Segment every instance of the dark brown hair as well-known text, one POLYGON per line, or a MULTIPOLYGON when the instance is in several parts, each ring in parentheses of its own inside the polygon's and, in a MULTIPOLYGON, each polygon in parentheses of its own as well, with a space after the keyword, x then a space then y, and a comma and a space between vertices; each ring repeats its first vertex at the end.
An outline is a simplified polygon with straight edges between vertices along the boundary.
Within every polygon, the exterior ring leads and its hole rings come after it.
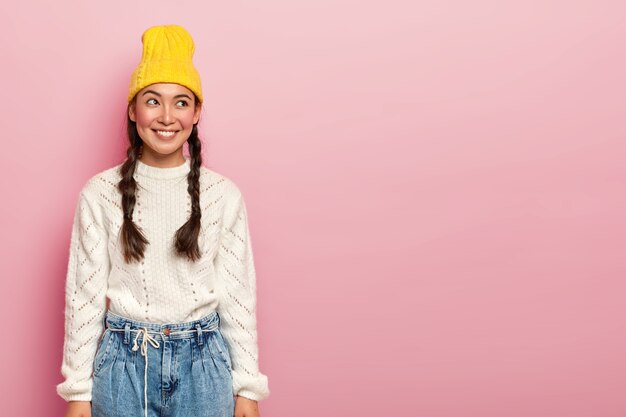
MULTIPOLYGON (((123 223, 121 227, 120 237, 126 262, 139 261, 143 259, 146 246, 149 243, 139 227, 134 223, 132 219, 136 201, 135 193, 138 186, 133 175, 143 142, 137 131, 136 123, 131 120, 128 111, 135 101, 134 99, 128 104, 127 115, 127 131, 129 142, 129 146, 127 150, 127 158, 121 166, 120 171, 122 178, 118 184, 118 188, 121 194, 123 214, 123 223)), ((200 195, 200 186, 199 179, 202 162, 201 153, 201 141, 199 140, 196 122, 187 141, 190 155, 190 171, 187 176, 188 186, 188 191, 191 197, 191 211, 189 219, 175 232, 175 249, 177 254, 185 256, 192 261, 198 260, 201 256, 198 241, 201 224, 200 195)), ((194 106, 198 105, 198 98, 194 94, 194 106)))

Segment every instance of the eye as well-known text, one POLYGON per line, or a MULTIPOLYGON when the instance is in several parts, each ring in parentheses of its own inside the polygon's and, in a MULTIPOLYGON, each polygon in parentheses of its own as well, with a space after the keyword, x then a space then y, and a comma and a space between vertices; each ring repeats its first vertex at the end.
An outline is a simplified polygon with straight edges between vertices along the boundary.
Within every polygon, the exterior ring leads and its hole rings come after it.
POLYGON ((188 102, 185 100, 181 100, 177 102, 179 103, 183 103, 183 107, 184 107, 188 106, 188 102))
POLYGON ((150 104, 150 101, 155 101, 156 103, 156 99, 152 98, 148 99, 146 102, 146 103, 150 104))

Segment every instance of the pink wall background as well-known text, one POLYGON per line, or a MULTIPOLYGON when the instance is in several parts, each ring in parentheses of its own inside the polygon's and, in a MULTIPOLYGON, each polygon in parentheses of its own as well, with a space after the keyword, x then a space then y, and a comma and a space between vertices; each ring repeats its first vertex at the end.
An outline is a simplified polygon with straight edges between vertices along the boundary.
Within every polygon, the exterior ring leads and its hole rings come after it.
POLYGON ((93 174, 122 161, 125 147, 123 124, 129 78, 141 55, 140 35, 149 25, 178 23, 188 29, 196 41, 195 63, 201 74, 206 102, 200 127, 206 165, 238 182, 248 201, 258 278, 258 307, 261 369, 269 376, 271 397, 260 404, 261 416, 423 416, 427 417, 618 416, 626 415, 626 281, 625 82, 626 4, 622 1, 355 1, 175 2, 143 1, 65 2, 40 1, 3 2, 0 7, 2 166, 1 303, 3 416, 63 415, 66 405, 53 389, 59 381, 63 339, 64 286, 73 210, 81 185, 93 174))

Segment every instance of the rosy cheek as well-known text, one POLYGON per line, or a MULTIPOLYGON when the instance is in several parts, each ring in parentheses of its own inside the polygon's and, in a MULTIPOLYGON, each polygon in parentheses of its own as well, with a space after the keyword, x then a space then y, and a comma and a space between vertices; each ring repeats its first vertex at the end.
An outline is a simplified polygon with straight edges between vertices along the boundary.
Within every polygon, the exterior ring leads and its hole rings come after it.
POLYGON ((182 122, 184 127, 188 127, 192 125, 193 123, 193 114, 190 115, 186 114, 185 116, 181 118, 181 122, 182 122))
POLYGON ((136 116, 136 121, 138 125, 142 126, 149 125, 150 123, 151 118, 145 113, 138 113, 136 116))

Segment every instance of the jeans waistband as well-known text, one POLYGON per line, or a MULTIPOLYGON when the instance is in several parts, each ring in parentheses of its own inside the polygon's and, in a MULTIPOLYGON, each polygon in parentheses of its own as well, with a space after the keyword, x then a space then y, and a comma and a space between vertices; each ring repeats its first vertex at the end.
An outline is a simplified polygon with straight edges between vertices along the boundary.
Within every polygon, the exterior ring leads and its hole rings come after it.
POLYGON ((199 319, 187 322, 177 323, 155 323, 135 320, 115 313, 110 310, 107 310, 104 321, 106 330, 115 331, 137 332, 140 331, 159 335, 161 339, 165 340, 170 339, 185 339, 195 337, 200 337, 200 333, 213 331, 219 328, 220 320, 219 314, 215 310, 199 319))

